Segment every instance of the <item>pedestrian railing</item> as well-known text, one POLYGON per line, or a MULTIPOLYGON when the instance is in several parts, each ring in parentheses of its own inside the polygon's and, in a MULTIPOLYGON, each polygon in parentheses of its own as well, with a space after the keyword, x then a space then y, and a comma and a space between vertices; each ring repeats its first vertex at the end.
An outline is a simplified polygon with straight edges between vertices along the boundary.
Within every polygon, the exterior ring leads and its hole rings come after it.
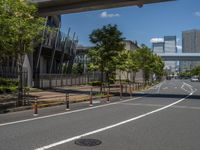
MULTIPOLYGON (((119 96, 121 101, 123 96, 128 96, 132 97, 134 92, 137 91, 144 89, 146 85, 142 83, 130 83, 128 84, 115 85, 105 86, 102 88, 104 89, 101 94, 100 91, 100 87, 98 86, 92 86, 88 88, 86 92, 88 94, 79 94, 69 93, 68 91, 60 93, 58 94, 60 95, 56 95, 49 97, 41 97, 33 96, 29 95, 29 91, 27 92, 26 90, 26 95, 23 100, 23 106, 27 106, 32 107, 34 116, 37 116, 40 108, 58 105, 65 105, 65 110, 70 110, 71 104, 74 103, 79 102, 88 101, 88 104, 91 108, 93 105, 93 100, 96 99, 100 99, 105 102, 109 103, 111 99, 110 98, 115 95, 119 96)), ((6 112, 10 108, 17 107, 16 102, 12 102, 8 103, 0 103, 0 107, 1 113, 6 112)))

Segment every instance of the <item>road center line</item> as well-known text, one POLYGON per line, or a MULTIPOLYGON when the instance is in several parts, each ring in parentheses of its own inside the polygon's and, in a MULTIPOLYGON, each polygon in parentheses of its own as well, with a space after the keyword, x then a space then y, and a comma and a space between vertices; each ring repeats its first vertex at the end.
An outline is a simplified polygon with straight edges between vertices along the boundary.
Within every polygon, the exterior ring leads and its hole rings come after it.
POLYGON ((100 108, 104 107, 118 104, 127 102, 142 98, 143 97, 138 97, 130 99, 129 99, 117 102, 109 103, 110 104, 105 104, 97 106, 85 108, 72 111, 71 111, 60 113, 50 115, 42 116, 40 117, 27 119, 16 121, 6 123, 0 124, 0 127, 9 125, 13 125, 14 124, 27 122, 37 120, 48 118, 58 116, 69 114, 74 113, 80 112, 88 110, 97 109, 95 108, 100 108))
POLYGON ((190 93, 190 94, 183 98, 175 102, 160 108, 144 114, 138 116, 121 122, 102 128, 89 132, 76 136, 66 139, 59 141, 55 143, 51 144, 38 148, 34 149, 37 150, 44 150, 54 147, 70 142, 83 137, 98 133, 115 127, 120 126, 133 121, 147 116, 163 110, 168 108, 179 103, 183 101, 194 93, 194 91, 190 93))

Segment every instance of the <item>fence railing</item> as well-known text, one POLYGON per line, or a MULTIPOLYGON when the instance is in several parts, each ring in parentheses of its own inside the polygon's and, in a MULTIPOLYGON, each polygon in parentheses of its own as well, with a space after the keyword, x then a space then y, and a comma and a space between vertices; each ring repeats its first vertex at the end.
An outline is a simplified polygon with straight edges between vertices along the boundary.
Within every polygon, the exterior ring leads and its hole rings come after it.
POLYGON ((100 73, 91 73, 87 74, 81 75, 69 74, 61 75, 63 74, 42 74, 40 75, 40 79, 39 83, 40 88, 48 88, 57 87, 66 86, 79 85, 83 85, 88 83, 89 82, 96 81, 100 81, 100 73))
MULTIPOLYGON (((18 78, 19 72, 17 68, 18 67, 6 67, 0 66, 0 77, 5 78, 12 80, 17 80, 18 82, 18 78)), ((22 73, 22 80, 23 86, 27 86, 28 80, 28 72, 26 68, 23 68, 22 73)))

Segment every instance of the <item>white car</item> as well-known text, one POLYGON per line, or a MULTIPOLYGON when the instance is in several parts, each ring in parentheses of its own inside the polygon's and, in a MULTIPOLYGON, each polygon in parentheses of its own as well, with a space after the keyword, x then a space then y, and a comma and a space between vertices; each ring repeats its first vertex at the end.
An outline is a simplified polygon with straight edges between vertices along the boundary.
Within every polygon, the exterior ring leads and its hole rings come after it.
POLYGON ((192 77, 191 80, 191 82, 198 82, 199 81, 198 77, 192 77))

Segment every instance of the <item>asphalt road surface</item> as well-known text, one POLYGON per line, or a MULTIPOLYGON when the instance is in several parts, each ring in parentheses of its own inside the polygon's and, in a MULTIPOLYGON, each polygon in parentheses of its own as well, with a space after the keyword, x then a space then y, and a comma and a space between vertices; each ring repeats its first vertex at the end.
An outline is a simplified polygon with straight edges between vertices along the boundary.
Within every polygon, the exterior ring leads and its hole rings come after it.
MULTIPOLYGON (((29 118, 18 120, 14 120, 11 122, 6 122, 6 118, 0 123, 0 150, 75 150, 158 150, 200 150, 200 83, 183 80, 174 80, 165 81, 149 89, 139 96, 122 100, 113 99, 109 104, 96 104, 92 107, 86 107, 72 110, 68 112, 60 113, 53 115, 45 115, 34 118, 29 118), (77 139, 93 139, 89 141, 88 140, 84 141, 87 146, 82 146, 75 144, 77 139), (100 140, 100 145, 94 146, 90 146, 95 143, 94 139, 100 140)), ((12 116, 23 116, 22 113, 13 113, 12 116)))

